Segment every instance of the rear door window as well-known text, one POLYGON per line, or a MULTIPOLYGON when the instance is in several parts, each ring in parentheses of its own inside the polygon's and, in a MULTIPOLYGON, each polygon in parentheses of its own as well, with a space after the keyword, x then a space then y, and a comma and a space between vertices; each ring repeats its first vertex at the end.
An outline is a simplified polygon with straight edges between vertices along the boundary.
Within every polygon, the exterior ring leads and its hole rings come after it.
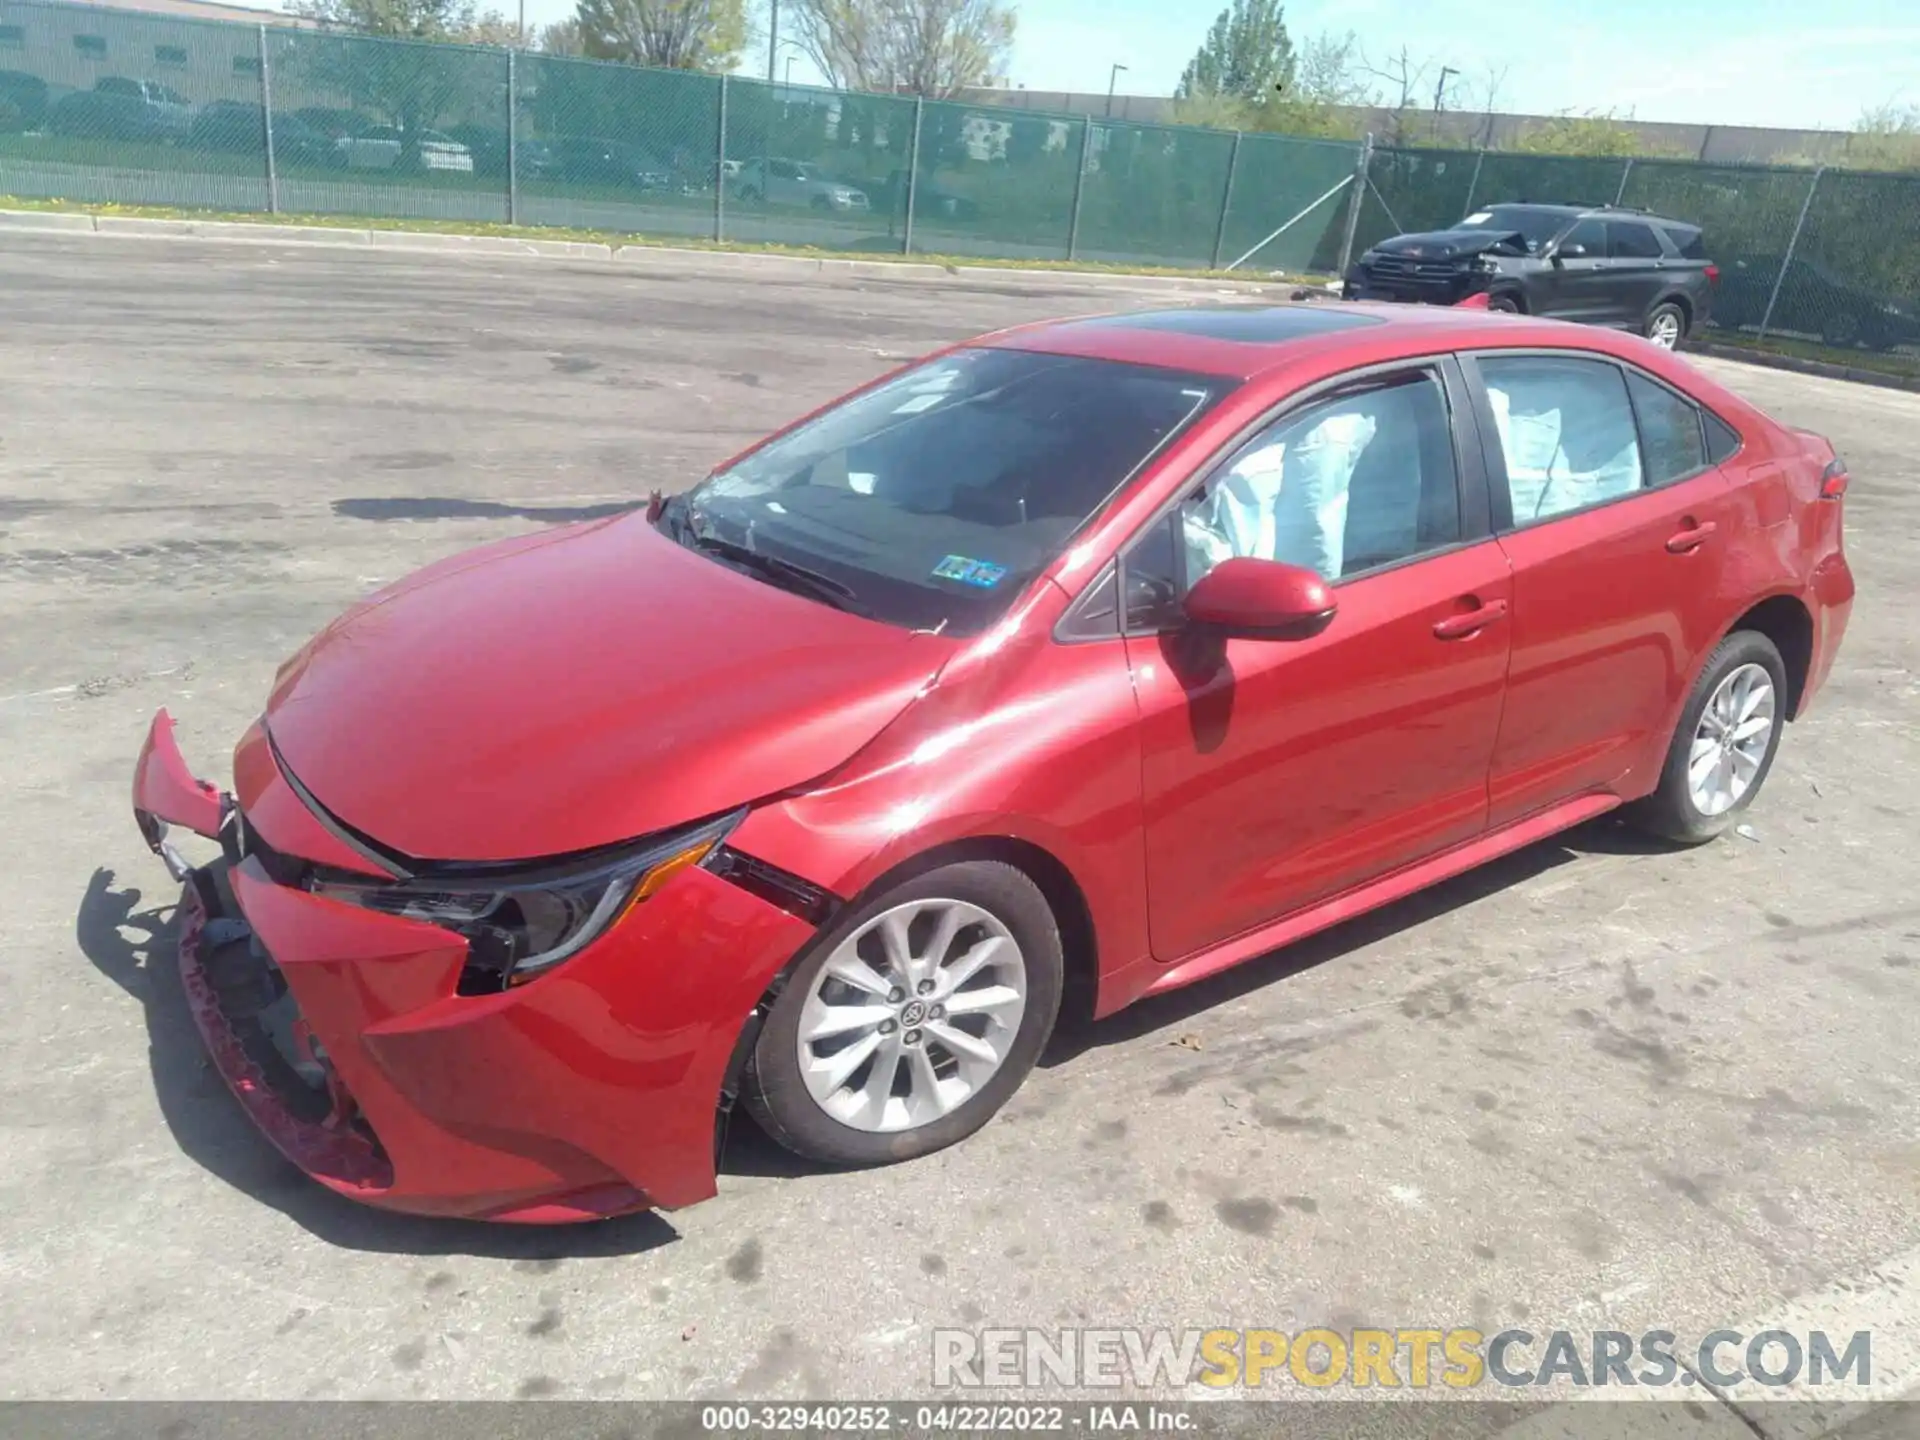
POLYGON ((1609 362, 1544 355, 1482 357, 1478 363, 1490 404, 1505 474, 1512 526, 1520 528, 1634 493, 1643 487, 1643 469, 1635 417, 1621 369, 1609 362))
POLYGON ((1610 258, 1623 259, 1652 259, 1662 257, 1664 250, 1651 225, 1645 223, 1614 220, 1607 223, 1608 246, 1607 253, 1610 258))

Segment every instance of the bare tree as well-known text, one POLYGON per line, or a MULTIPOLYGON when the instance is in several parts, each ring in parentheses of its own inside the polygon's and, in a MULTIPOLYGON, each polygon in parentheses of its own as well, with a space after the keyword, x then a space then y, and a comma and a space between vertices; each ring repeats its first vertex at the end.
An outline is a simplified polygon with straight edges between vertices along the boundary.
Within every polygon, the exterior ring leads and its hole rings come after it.
POLYGON ((642 65, 723 72, 732 69, 747 41, 744 0, 579 0, 574 18, 584 53, 590 57, 625 61, 642 65))
POLYGON ((1423 86, 1432 64, 1429 60, 1415 62, 1406 46, 1402 46, 1397 55, 1391 55, 1380 65, 1369 63, 1363 53, 1358 69, 1387 85, 1384 103, 1391 108, 1388 133, 1384 138, 1389 145, 1400 148, 1410 137, 1410 121, 1416 110, 1416 94, 1423 86))
POLYGON ((999 0, 789 0, 796 39, 831 84, 842 89, 903 92, 935 98, 950 98, 964 90, 989 83, 998 74, 1011 48, 1015 21, 1014 11, 999 0))
POLYGON ((1500 95, 1504 89, 1510 69, 1508 64, 1488 64, 1479 76, 1468 81, 1463 91, 1461 109, 1479 111, 1480 120, 1472 139, 1477 148, 1485 149, 1492 148, 1495 135, 1500 95))

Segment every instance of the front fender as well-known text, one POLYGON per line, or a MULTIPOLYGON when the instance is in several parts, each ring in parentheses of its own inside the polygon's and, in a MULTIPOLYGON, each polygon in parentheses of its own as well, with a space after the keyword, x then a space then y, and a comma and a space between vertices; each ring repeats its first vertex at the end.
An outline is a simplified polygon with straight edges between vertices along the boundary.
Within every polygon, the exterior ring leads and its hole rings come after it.
POLYGON ((866 895, 899 868, 935 850, 970 841, 1015 840, 1045 850, 1071 874, 1086 901, 1092 923, 1096 971, 1103 979, 1148 955, 1138 711, 1123 646, 1118 640, 1059 645, 1043 634, 1016 656, 1003 653, 990 665, 957 665, 850 764, 813 788, 756 808, 731 839, 733 847, 850 899, 866 895))

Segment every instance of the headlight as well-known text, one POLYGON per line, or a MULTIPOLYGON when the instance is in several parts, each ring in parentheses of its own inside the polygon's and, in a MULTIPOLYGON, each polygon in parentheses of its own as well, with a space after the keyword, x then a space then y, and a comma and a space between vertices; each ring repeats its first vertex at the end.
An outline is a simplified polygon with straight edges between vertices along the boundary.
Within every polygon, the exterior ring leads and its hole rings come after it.
POLYGON ((486 993, 521 984, 557 966, 592 942, 632 907, 647 900, 678 872, 707 861, 746 813, 739 811, 701 825, 679 829, 574 864, 486 867, 386 884, 315 880, 313 893, 379 912, 414 919, 454 931, 469 941, 469 960, 459 988, 462 994, 486 993))
POLYGON ((1498 260, 1488 255, 1482 254, 1474 258, 1471 268, 1477 272, 1490 274, 1498 272, 1500 268, 1498 260))

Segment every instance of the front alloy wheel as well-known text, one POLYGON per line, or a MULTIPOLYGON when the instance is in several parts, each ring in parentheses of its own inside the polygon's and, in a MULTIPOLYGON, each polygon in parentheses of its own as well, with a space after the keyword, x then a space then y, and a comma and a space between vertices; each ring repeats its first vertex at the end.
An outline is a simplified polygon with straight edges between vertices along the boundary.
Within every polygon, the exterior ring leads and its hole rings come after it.
POLYGON ((856 1129, 875 1132, 913 1129, 943 1117, 980 1091, 1001 1068, 1012 1048, 1026 1004, 1026 968, 1019 945, 996 916, 959 900, 937 899, 904 903, 870 920, 840 944, 810 985, 797 1036, 797 1059, 809 1093, 826 1114, 856 1129))
POLYGON ((1063 959, 1059 928, 1046 898, 1022 871, 995 861, 970 861, 941 867, 887 888, 851 911, 799 960, 774 1001, 756 1041, 742 1087, 742 1100, 768 1135, 798 1154, 841 1164, 872 1164, 918 1156, 954 1143, 985 1124, 1026 1078, 1052 1029, 1061 998, 1063 959))

